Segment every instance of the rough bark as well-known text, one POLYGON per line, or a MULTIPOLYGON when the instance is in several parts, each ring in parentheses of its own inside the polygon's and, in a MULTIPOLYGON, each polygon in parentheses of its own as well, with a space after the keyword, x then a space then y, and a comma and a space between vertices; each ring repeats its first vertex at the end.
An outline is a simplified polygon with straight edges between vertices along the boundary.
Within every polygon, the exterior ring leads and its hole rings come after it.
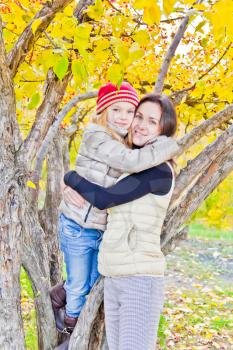
POLYGON ((78 4, 74 12, 74 16, 77 18, 79 23, 83 22, 85 21, 85 17, 84 10, 86 10, 88 6, 93 5, 94 1, 95 0, 79 0, 78 4))
POLYGON ((93 342, 97 342, 97 347, 89 347, 91 335, 93 328, 94 323, 97 317, 98 317, 99 309, 102 303, 103 299, 103 278, 99 278, 99 279, 94 286, 91 291, 87 299, 84 307, 81 313, 76 327, 71 337, 69 346, 69 350, 73 350, 77 349, 82 350, 89 350, 93 349, 98 350, 99 345, 100 346, 103 334, 103 320, 99 323, 99 327, 95 331, 95 339, 92 338, 91 345, 93 342))
POLYGON ((189 227, 187 226, 186 226, 178 232, 162 247, 162 251, 165 256, 167 255, 175 249, 180 243, 188 238, 189 227))
MULTIPOLYGON (((24 228, 22 253, 22 263, 29 277, 34 293, 34 299, 36 310, 37 324, 38 344, 39 350, 53 350, 57 341, 57 336, 54 321, 54 317, 49 296, 50 281, 49 270, 49 260, 44 231, 40 225, 37 212, 37 206, 32 204, 28 205, 30 203, 25 203, 25 214, 22 220, 22 223, 24 228)), ((24 193, 26 194, 25 198, 30 198, 30 194, 24 193)))
POLYGON ((50 69, 47 75, 46 84, 47 88, 46 88, 43 101, 37 111, 36 118, 34 123, 29 134, 25 140, 20 150, 20 157, 25 164, 30 168, 32 161, 37 153, 44 139, 58 112, 59 106, 63 98, 67 85, 71 75, 70 70, 66 75, 61 82, 56 76, 54 72, 50 69))
POLYGON ((176 184, 169 209, 176 206, 177 202, 182 194, 186 192, 189 187, 191 186, 194 181, 196 181, 207 168, 215 158, 219 155, 233 143, 233 131, 232 126, 224 132, 213 142, 209 145, 194 159, 189 161, 185 168, 182 169, 180 173, 176 179, 176 184))
POLYGON ((37 159, 41 162, 42 162, 45 156, 49 146, 50 142, 52 141, 56 134, 58 130, 60 124, 66 115, 78 102, 93 98, 97 96, 97 91, 93 91, 91 92, 90 92, 73 97, 63 108, 57 115, 53 124, 50 128, 45 138, 44 139, 38 154, 37 159))
POLYGON ((14 91, 9 69, 7 67, 6 53, 2 35, 2 22, 0 16, 0 116, 0 189, 1 187, 0 196, 0 312, 1 316, 0 321, 0 349, 25 349, 23 329, 20 305, 20 284, 19 280, 20 276, 22 232, 21 218, 24 214, 20 202, 22 201, 21 190, 22 183, 20 178, 17 174, 17 165, 15 162, 15 147, 14 138, 18 138, 17 131, 17 126, 15 129, 16 112, 14 91))
POLYGON ((232 145, 226 149, 217 157, 212 161, 210 165, 206 170, 199 178, 196 182, 182 199, 178 205, 168 213, 165 220, 163 229, 161 237, 161 246, 164 247, 169 240, 173 238, 173 237, 181 226, 192 214, 201 204, 218 185, 228 176, 233 169, 233 149, 232 145))
POLYGON ((62 142, 60 133, 58 133, 51 146, 48 153, 47 158, 47 182, 46 195, 44 207, 39 213, 40 221, 45 233, 45 239, 47 244, 49 259, 50 272, 50 276, 51 284, 54 285, 62 280, 63 262, 62 255, 59 248, 57 231, 58 233, 58 209, 61 199, 61 194, 60 185, 62 177, 64 172, 63 168, 62 151, 62 142))

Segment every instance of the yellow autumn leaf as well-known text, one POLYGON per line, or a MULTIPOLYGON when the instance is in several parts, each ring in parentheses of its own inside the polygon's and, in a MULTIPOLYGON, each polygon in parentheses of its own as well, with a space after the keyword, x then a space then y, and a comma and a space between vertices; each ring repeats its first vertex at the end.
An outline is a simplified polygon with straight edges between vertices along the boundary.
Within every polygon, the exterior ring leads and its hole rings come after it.
POLYGON ((150 1, 148 0, 135 0, 133 4, 133 7, 137 9, 142 9, 146 7, 150 1))
POLYGON ((103 15, 104 9, 103 10, 103 5, 101 0, 96 0, 94 5, 89 6, 87 10, 86 11, 87 15, 91 18, 96 20, 100 20, 102 15, 103 15))
POLYGON ((122 70, 121 66, 118 64, 113 64, 113 65, 109 67, 107 75, 107 77, 112 83, 117 84, 122 78, 123 77, 122 70))
POLYGON ((172 12, 174 5, 176 2, 176 0, 164 0, 163 3, 163 8, 164 12, 167 16, 172 12))
POLYGON ((28 187, 35 189, 36 189, 36 185, 31 181, 29 181, 31 180, 27 181, 27 183, 26 183, 28 187))
POLYGON ((45 181, 41 179, 39 181, 39 185, 40 189, 45 190, 46 186, 45 188, 45 181))
POLYGON ((72 16, 74 11, 74 9, 72 5, 65 7, 65 10, 64 8, 63 13, 67 16, 72 16))
POLYGON ((160 22, 161 12, 160 8, 156 3, 152 6, 148 7, 145 8, 143 16, 143 20, 149 25, 158 24, 160 22))
POLYGON ((31 26, 31 29, 33 33, 34 35, 36 31, 39 26, 42 22, 42 20, 43 19, 39 18, 37 19, 33 22, 31 26))
POLYGON ((133 38, 138 44, 143 45, 147 45, 150 41, 150 37, 147 31, 148 30, 140 30, 136 32, 133 36, 133 38))

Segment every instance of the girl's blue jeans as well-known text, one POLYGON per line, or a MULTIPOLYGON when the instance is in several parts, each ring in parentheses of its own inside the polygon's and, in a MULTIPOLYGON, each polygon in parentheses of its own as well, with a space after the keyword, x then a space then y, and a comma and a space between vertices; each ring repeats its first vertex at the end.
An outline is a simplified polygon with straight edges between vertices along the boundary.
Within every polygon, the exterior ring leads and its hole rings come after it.
POLYGON ((63 214, 61 214, 59 220, 59 230, 60 248, 64 255, 65 265, 66 263, 67 278, 64 287, 66 291, 67 297, 66 314, 72 317, 78 317, 85 302, 85 299, 90 290, 99 276, 99 273, 97 267, 97 258, 99 246, 103 235, 103 231, 95 229, 84 228, 74 221, 68 218, 63 214))

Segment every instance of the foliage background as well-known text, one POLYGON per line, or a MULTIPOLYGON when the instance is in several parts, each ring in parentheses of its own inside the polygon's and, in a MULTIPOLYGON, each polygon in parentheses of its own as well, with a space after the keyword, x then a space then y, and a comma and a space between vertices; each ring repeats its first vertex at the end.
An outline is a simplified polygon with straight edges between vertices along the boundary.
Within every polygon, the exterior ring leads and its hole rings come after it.
MULTIPOLYGON (((184 96, 181 103, 177 108, 179 120, 179 138, 203 120, 209 117, 232 101, 233 71, 233 50, 232 46, 233 26, 232 16, 233 12, 233 4, 231 0, 205 1, 194 3, 189 0, 157 2, 153 0, 107 1, 96 0, 94 5, 85 12, 89 19, 79 26, 73 14, 76 4, 74 0, 62 13, 58 13, 48 28, 39 39, 28 54, 15 78, 17 106, 17 116, 25 138, 33 123, 37 109, 42 102, 47 88, 44 84, 48 70, 51 66, 60 80, 64 77, 70 66, 73 74, 61 106, 62 107, 75 95, 98 88, 107 79, 119 84, 124 78, 132 83, 141 95, 152 90, 156 75, 160 67, 167 49, 177 30, 180 20, 191 6, 193 6, 193 15, 189 26, 172 62, 166 81, 164 92, 172 96, 179 90, 190 88, 189 94, 184 96)), ((231 174, 211 195, 193 216, 192 220, 221 229, 231 229, 233 220, 233 178, 231 174)), ((12 48, 19 35, 43 5, 42 0, 22 1, 5 0, 0 3, 0 12, 3 18, 4 37, 8 51, 12 48)), ((71 165, 77 153, 81 135, 89 116, 93 112, 94 100, 79 105, 78 113, 82 116, 87 113, 78 124, 78 128, 70 143, 71 165)), ((217 136, 214 131, 188 152, 181 159, 179 166, 183 166, 217 136)), ((67 128, 72 122, 72 116, 78 109, 74 107, 63 121, 62 127, 67 128)), ((38 19, 33 24, 32 30, 35 31, 42 20, 38 19)), ((41 190, 46 187, 41 180, 41 190)))

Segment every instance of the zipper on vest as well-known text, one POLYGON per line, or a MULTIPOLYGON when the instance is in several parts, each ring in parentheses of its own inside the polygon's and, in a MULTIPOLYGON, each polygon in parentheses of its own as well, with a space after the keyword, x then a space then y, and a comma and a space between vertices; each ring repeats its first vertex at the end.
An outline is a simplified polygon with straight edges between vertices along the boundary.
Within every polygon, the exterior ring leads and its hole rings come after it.
POLYGON ((84 222, 86 222, 89 214, 92 207, 92 205, 91 203, 88 209, 87 213, 85 217, 84 222))

